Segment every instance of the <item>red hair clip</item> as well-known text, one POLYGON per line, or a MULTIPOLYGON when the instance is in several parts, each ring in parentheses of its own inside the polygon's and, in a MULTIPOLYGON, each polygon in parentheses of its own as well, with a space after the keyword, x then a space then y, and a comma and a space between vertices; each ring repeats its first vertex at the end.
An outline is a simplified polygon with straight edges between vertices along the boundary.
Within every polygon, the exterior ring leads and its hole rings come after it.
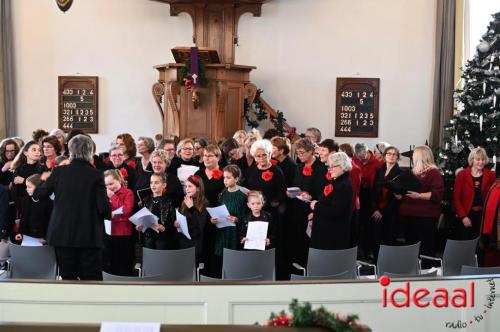
POLYGON ((200 186, 200 179, 196 176, 192 175, 187 179, 191 182, 197 186, 200 186))

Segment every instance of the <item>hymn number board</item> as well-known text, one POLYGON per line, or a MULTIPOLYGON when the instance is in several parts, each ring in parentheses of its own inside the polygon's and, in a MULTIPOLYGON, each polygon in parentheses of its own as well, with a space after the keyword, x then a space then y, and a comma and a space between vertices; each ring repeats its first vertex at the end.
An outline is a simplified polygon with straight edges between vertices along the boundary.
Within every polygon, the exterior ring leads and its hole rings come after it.
POLYGON ((378 128, 379 82, 379 78, 337 78, 336 105, 336 121, 335 136, 340 137, 378 137, 378 128))
POLYGON ((74 129, 79 129, 86 133, 98 133, 98 76, 59 76, 58 81, 58 91, 59 105, 58 114, 59 128, 63 129, 66 133, 74 129))

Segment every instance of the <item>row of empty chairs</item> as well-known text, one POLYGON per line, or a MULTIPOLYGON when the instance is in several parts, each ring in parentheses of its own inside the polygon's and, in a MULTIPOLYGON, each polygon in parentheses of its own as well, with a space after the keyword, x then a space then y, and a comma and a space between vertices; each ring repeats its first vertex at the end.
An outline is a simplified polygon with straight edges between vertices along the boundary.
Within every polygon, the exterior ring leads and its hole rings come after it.
MULTIPOLYGON (((324 280, 355 279, 359 277, 362 265, 373 269, 374 278, 384 275, 396 278, 401 277, 432 277, 438 275, 437 270, 423 272, 420 267, 421 258, 439 262, 443 276, 460 275, 500 274, 500 268, 477 268, 476 250, 478 239, 464 241, 448 240, 442 258, 419 255, 420 243, 406 246, 391 246, 381 245, 378 257, 377 264, 369 264, 357 260, 357 247, 341 250, 323 250, 310 248, 307 266, 303 267, 294 263, 295 268, 302 271, 302 275, 292 275, 290 280, 324 280)), ((275 281, 275 250, 257 251, 241 251, 224 249, 222 279, 212 278, 202 275, 203 264, 195 266, 195 248, 176 250, 158 250, 143 248, 143 262, 139 269, 139 277, 116 276, 103 272, 103 279, 119 281, 183 281, 187 282, 200 281, 204 282, 223 281, 275 281)), ((50 246, 26 247, 9 243, 8 271, 11 278, 57 279, 57 267, 54 249, 50 246)))

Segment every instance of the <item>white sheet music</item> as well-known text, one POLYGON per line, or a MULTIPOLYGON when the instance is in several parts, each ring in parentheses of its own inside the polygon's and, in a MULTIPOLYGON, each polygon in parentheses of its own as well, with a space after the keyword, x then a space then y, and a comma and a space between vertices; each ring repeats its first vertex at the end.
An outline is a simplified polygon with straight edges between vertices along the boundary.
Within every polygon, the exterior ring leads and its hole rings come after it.
POLYGON ((298 187, 290 187, 288 188, 287 189, 287 196, 291 198, 295 198, 296 197, 302 193, 302 190, 298 187))
POLYGON ((268 226, 268 222, 258 221, 248 222, 248 227, 246 236, 247 240, 244 245, 244 249, 265 250, 265 246, 267 235, 268 226))
POLYGON ((186 236, 187 238, 191 240, 191 235, 190 237, 188 226, 186 217, 183 215, 176 209, 176 218, 180 225, 180 232, 186 236))
POLYGON ((123 206, 116 209, 117 210, 112 211, 112 217, 113 217, 117 215, 123 215, 123 206))
POLYGON ((182 183, 187 180, 190 176, 195 174, 199 169, 199 167, 190 165, 181 165, 177 170, 177 175, 181 183, 182 183))
POLYGON ((221 205, 221 206, 210 208, 206 207, 208 212, 212 218, 217 218, 218 222, 215 224, 217 228, 232 227, 236 227, 235 223, 230 222, 227 218, 230 214, 225 205, 221 205))
POLYGON ((111 231, 112 233, 111 228, 112 230, 111 220, 109 220, 105 219, 104 222, 105 228, 105 232, 106 234, 111 236, 111 231))
POLYGON ((21 245, 24 246, 40 246, 44 245, 40 242, 40 239, 28 236, 23 234, 23 239, 21 245))
POLYGON ((152 227, 152 225, 158 222, 158 217, 153 214, 145 207, 144 207, 129 218, 129 219, 133 224, 138 225, 143 225, 143 230, 141 231, 144 233, 148 227, 154 230, 152 227))

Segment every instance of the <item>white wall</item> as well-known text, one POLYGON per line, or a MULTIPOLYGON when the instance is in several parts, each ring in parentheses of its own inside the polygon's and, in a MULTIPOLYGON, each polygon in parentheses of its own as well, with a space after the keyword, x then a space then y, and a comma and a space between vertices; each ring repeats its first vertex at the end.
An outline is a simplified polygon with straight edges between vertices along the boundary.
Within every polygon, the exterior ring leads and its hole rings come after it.
MULTIPOLYGON (((444 308, 436 308, 432 305, 421 309, 411 302, 409 307, 395 308, 389 302, 387 307, 383 307, 383 287, 376 281, 329 282, 323 283, 292 283, 288 282, 243 284, 238 285, 216 284, 208 285, 164 283, 160 284, 115 284, 96 282, 57 282, 1 281, 0 286, 0 321, 16 323, 99 323, 103 321, 134 322, 160 322, 166 324, 245 324, 264 323, 271 313, 286 310, 292 298, 310 302, 316 307, 323 305, 329 310, 343 314, 358 314, 362 323, 371 327, 373 332, 388 331, 422 331, 437 332, 458 330, 445 327, 448 321, 456 324, 459 320, 469 326, 458 331, 497 332, 500 321, 500 305, 495 300, 492 308, 484 313, 487 295, 491 294, 491 286, 487 280, 476 278, 474 282, 474 296, 470 291, 470 279, 444 280, 413 280, 409 286, 410 294, 414 294, 418 288, 427 288, 431 294, 423 300, 428 302, 437 294, 436 289, 448 289, 450 299, 458 287, 467 291, 467 308, 454 308, 451 304, 444 308), (470 321, 481 315, 483 319, 470 325, 470 321), (474 307, 470 307, 472 295, 474 299, 474 307)), ((388 302, 396 288, 406 287, 406 283, 393 279, 387 288, 388 302)), ((403 293, 399 292, 394 296, 398 303, 404 302, 403 293)), ((498 300, 498 287, 492 289, 498 300)), ((496 278, 493 283, 498 284, 500 279, 496 278)), ((444 303, 439 298, 438 303, 444 303)))
MULTIPOLYGON (((256 18, 248 14, 242 17, 239 28, 239 45, 236 49, 236 63, 258 66, 251 79, 264 91, 263 97, 275 108, 284 111, 289 122, 301 131, 310 126, 317 126, 327 138, 334 135, 335 82, 337 77, 379 77, 381 81, 379 138, 363 140, 372 144, 379 140, 388 141, 405 149, 410 144, 423 144, 430 133, 436 0, 417 1, 407 0, 273 0, 263 5, 262 17, 256 18)), ((185 14, 178 17, 169 17, 169 5, 147 0, 94 0, 76 1, 67 13, 60 12, 53 0, 17 0, 13 2, 18 102, 18 133, 24 137, 29 137, 33 129, 40 127, 49 129, 57 126, 57 75, 79 74, 99 76, 99 134, 95 136, 99 149, 103 151, 117 134, 126 131, 134 135, 152 135, 161 132, 160 116, 151 96, 151 86, 158 76, 152 65, 174 61, 169 48, 180 45, 191 45, 192 27, 190 18, 185 14)), ((355 142, 363 139, 349 138, 338 140, 355 142)))
POLYGON ((487 0, 477 1, 469 0, 470 16, 469 15, 470 20, 469 24, 470 30, 470 44, 465 46, 469 48, 468 53, 470 59, 477 53, 477 47, 483 36, 487 31, 489 24, 493 19, 492 15, 500 11, 500 2, 497 0, 487 0))

